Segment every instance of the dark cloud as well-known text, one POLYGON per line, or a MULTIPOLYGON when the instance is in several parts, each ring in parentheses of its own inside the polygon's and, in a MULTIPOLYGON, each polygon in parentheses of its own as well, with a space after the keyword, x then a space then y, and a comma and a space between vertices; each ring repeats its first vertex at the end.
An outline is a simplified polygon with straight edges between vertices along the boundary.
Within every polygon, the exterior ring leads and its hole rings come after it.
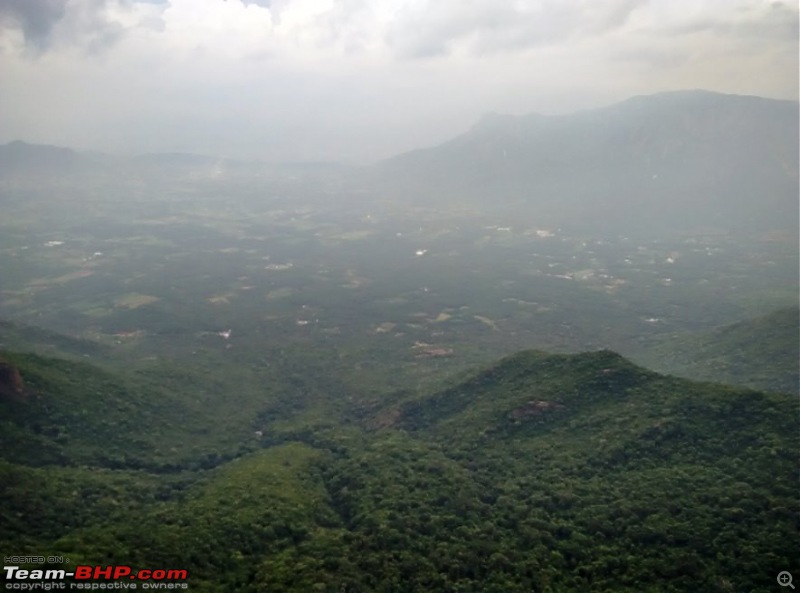
POLYGON ((54 27, 65 16, 67 0, 0 0, 0 22, 4 24, 8 23, 20 27, 27 42, 41 49, 46 48, 49 44, 51 33, 54 27))
MULTIPOLYGON (((53 51, 60 47, 68 46, 79 47, 91 54, 102 52, 120 41, 125 35, 128 29, 114 18, 113 13, 116 3, 105 0, 0 0, 0 28, 7 27, 18 28, 23 32, 25 44, 37 52, 53 51)), ((119 7, 130 8, 137 4, 167 5, 170 0, 118 0, 119 7)), ((157 17, 149 16, 140 20, 134 27, 141 27, 159 30, 163 27, 163 21, 157 17)))

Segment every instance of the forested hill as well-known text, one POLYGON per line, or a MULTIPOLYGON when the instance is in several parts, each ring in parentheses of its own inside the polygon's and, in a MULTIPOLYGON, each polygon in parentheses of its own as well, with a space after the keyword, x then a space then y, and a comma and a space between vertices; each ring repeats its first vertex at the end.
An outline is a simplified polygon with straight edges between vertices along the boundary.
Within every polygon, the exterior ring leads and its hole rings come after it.
MULTIPOLYGON (((74 562, 186 568, 193 591, 284 592, 464 592, 627 591, 631 592, 760 591, 774 587, 775 574, 792 567, 798 556, 797 403, 793 396, 729 388, 663 376, 637 366, 611 351, 571 355, 521 352, 434 393, 399 394, 393 403, 367 405, 356 400, 332 410, 326 426, 306 426, 286 399, 270 410, 292 428, 255 442, 250 438, 231 456, 210 464, 179 462, 207 437, 202 429, 209 416, 250 428, 254 418, 195 405, 184 391, 169 399, 150 382, 132 383, 128 377, 39 356, 6 354, 24 381, 25 397, 2 399, 4 445, 0 474, 4 511, 0 516, 0 544, 18 554, 61 554, 74 562), (57 454, 29 460, 30 450, 40 446, 57 454), (130 460, 160 459, 152 471, 130 460)), ((316 396, 340 399, 335 391, 316 396)))

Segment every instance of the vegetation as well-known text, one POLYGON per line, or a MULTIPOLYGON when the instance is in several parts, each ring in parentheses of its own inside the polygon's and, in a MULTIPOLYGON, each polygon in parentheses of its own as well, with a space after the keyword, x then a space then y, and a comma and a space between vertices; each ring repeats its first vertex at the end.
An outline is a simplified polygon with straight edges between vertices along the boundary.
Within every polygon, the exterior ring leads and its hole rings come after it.
POLYGON ((800 343, 797 338, 800 327, 800 309, 794 307, 781 309, 755 319, 751 319, 697 334, 679 334, 662 338, 656 347, 641 359, 656 369, 700 380, 715 381, 761 389, 797 394, 800 389, 800 375, 797 370, 800 357, 800 343))
MULTIPOLYGON (((338 421, 303 429, 305 419, 298 419, 295 429, 205 470, 187 460, 147 471, 118 468, 111 452, 129 447, 137 428, 113 394, 132 394, 133 386, 100 382, 108 377, 84 364, 79 387, 65 383, 57 394, 111 392, 100 405, 115 430, 93 425, 82 428, 83 442, 59 447, 57 459, 41 443, 49 432, 31 424, 32 412, 65 423, 64 431, 78 431, 77 420, 42 405, 54 401, 56 380, 73 364, 34 356, 9 356, 22 367, 29 393, 24 402, 4 402, 5 432, 26 447, 3 446, 4 547, 26 553, 53 553, 77 562, 186 567, 194 590, 279 591, 630 591, 763 590, 797 555, 800 503, 795 481, 799 447, 795 425, 796 403, 791 396, 733 389, 662 376, 636 366, 610 351, 573 355, 521 352, 437 392, 402 395, 391 405, 343 411, 338 421)), ((196 410, 186 409, 183 424, 170 429, 189 440, 196 410)), ((140 442, 144 454, 156 452, 156 443, 140 442)))

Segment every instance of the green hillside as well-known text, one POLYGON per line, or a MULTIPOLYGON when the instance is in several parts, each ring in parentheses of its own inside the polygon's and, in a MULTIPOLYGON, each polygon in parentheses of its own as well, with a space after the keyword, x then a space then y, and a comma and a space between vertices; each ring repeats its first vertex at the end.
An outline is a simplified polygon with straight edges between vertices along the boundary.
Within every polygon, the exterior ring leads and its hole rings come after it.
POLYGON ((0 374, 0 459, 31 466, 78 466, 169 473, 213 468, 268 444, 280 443, 294 435, 308 432, 320 426, 337 425, 346 414, 342 396, 345 388, 338 381, 330 360, 334 357, 320 347, 312 357, 307 346, 298 354, 293 346, 285 342, 278 348, 263 347, 253 358, 243 353, 240 358, 223 360, 217 353, 198 350, 189 356, 178 351, 126 360, 118 353, 112 356, 104 346, 25 325, 0 322, 0 342, 20 350, 0 350, 0 368, 10 366, 17 370, 24 385, 20 393, 7 393, 0 374))
MULTIPOLYGON (((0 480, 4 509, 0 519, 0 544, 19 553, 64 555, 73 562, 186 568, 193 591, 291 592, 490 591, 763 591, 773 587, 776 573, 792 566, 799 552, 797 401, 791 396, 703 384, 655 374, 609 351, 563 356, 530 351, 518 353, 435 393, 399 394, 394 403, 368 407, 356 402, 321 424, 315 416, 294 418, 292 428, 254 445, 244 439, 238 452, 211 465, 196 463, 116 466, 107 459, 125 450, 141 456, 166 448, 160 439, 185 442, 185 454, 203 436, 192 433, 208 412, 186 403, 180 391, 170 401, 164 393, 90 367, 29 355, 9 355, 26 382, 27 398, 3 401, 3 457, 0 480), (75 410, 107 409, 102 420, 75 410), (150 440, 139 442, 142 423, 149 425, 150 440)), ((236 415, 225 424, 236 429, 236 415)))
POLYGON ((797 394, 800 390, 800 309, 794 307, 781 309, 764 316, 721 327, 715 330, 693 334, 678 334, 664 339, 647 354, 641 357, 643 363, 659 371, 698 380, 711 381, 759 389, 797 394))
POLYGON ((188 398, 184 390, 175 390, 169 376, 160 377, 158 381, 131 373, 113 372, 88 363, 31 354, 5 353, 1 357, 17 368, 24 382, 23 392, 16 397, 0 398, 0 456, 7 460, 32 466, 54 465, 85 465, 97 467, 162 470, 184 464, 206 452, 219 450, 222 439, 211 430, 214 421, 196 398, 188 398), (205 434, 204 442, 191 435, 205 434))

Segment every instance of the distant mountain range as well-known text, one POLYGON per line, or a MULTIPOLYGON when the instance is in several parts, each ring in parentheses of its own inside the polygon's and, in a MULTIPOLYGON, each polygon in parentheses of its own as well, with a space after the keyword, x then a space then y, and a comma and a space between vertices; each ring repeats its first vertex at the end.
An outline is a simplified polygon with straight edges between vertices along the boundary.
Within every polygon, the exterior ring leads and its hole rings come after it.
POLYGON ((0 181, 22 182, 26 184, 41 184, 67 180, 75 182, 95 181, 99 179, 112 179, 118 181, 120 175, 149 179, 160 179, 166 177, 189 177, 195 180, 212 179, 227 179, 246 180, 251 177, 281 175, 315 175, 331 173, 341 169, 340 164, 324 162, 302 162, 270 163, 232 159, 215 156, 190 153, 149 153, 129 156, 79 151, 69 148, 28 143, 18 140, 0 146, 0 181))
POLYGON ((370 180, 384 192, 414 202, 444 205, 504 208, 531 213, 536 219, 557 223, 634 229, 651 227, 745 229, 798 229, 798 103, 701 91, 683 91, 636 97, 606 108, 553 117, 534 114, 525 116, 487 115, 467 133, 436 147, 409 152, 379 163, 370 172, 370 180))
MULTIPOLYGON (((764 232, 778 229, 798 235, 798 104, 794 102, 699 91, 680 91, 632 98, 609 107, 560 116, 487 114, 468 132, 439 146, 412 151, 349 173, 348 182, 370 198, 445 209, 462 208, 505 212, 539 223, 624 232, 681 231, 703 229, 764 232)), ((17 141, 0 147, 0 180, 32 183, 112 179, 124 175, 138 179, 251 180, 340 175, 346 168, 327 163, 270 164, 179 153, 118 157, 17 141)))

